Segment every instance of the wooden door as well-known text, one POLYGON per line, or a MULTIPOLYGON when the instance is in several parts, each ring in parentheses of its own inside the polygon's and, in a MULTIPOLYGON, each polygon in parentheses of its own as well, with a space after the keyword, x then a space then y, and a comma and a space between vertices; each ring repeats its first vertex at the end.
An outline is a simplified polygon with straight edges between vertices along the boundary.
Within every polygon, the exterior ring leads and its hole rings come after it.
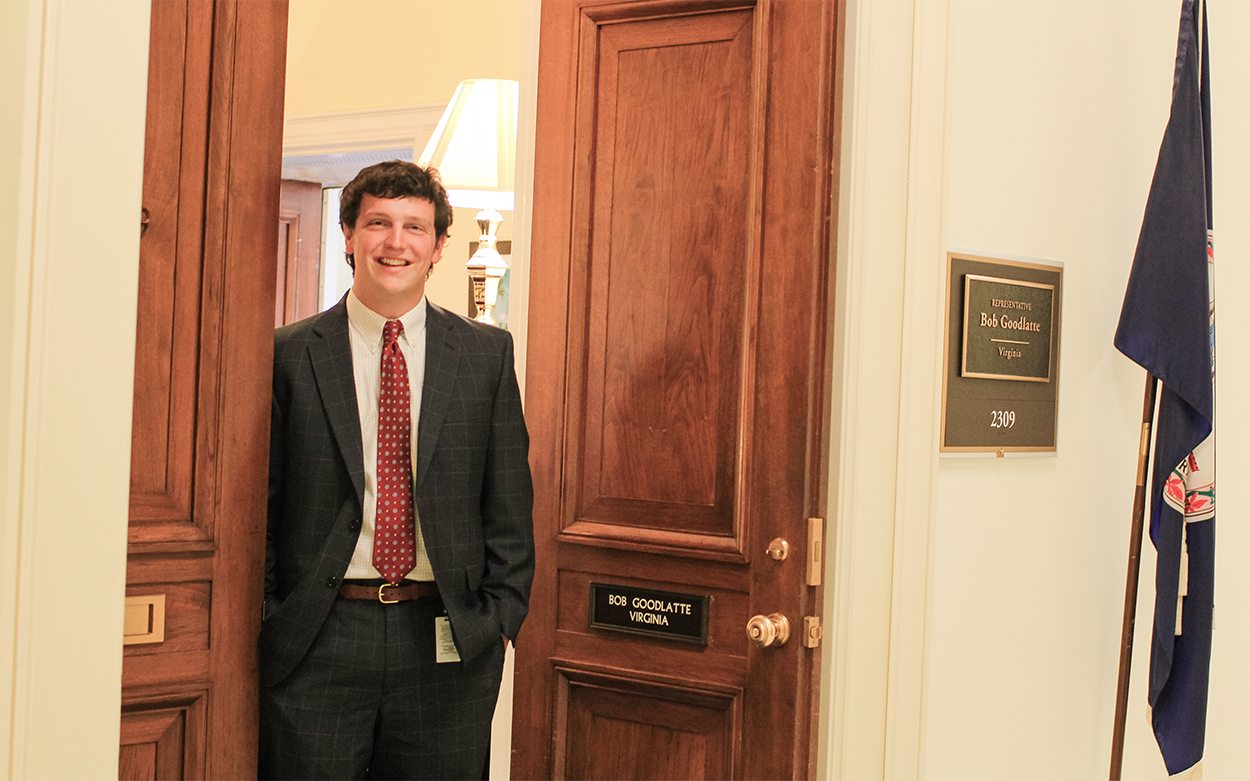
POLYGON ((322 186, 318 183, 282 179, 281 184, 277 262, 277 287, 275 303, 275 328, 292 323, 315 314, 319 311, 322 204, 322 186))
POLYGON ((660 0, 622 3, 544 3, 542 8, 526 408, 536 486, 535 524, 539 556, 531 613, 518 641, 512 775, 517 778, 618 779, 808 778, 814 775, 822 552, 828 434, 828 359, 838 107, 835 76, 841 32, 839 1, 660 0), (706 619, 706 639, 654 633, 673 610, 650 600, 695 607, 706 619), (789 620, 789 642, 761 648, 748 639, 748 621, 777 613, 789 620), (621 617, 591 599, 606 592, 638 609, 621 617), (765 555, 773 540, 789 543, 783 559, 765 555))
POLYGON ((141 241, 127 581, 127 634, 123 661, 120 778, 254 778, 256 771, 257 676, 256 647, 262 596, 274 292, 275 233, 278 214, 287 3, 226 0, 157 0, 153 2, 143 195, 145 225, 141 241))

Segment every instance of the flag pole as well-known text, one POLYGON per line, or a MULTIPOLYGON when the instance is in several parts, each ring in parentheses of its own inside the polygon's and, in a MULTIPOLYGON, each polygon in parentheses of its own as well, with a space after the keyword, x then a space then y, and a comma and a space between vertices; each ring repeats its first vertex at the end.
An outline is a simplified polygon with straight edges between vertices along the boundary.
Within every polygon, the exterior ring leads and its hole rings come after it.
POLYGON ((1132 516, 1119 663, 1116 704, 1109 780, 1120 781, 1122 765, 1136 609, 1147 490, 1148 459, 1150 454, 1151 430, 1155 413, 1157 386, 1157 379, 1147 371, 1143 404, 1141 436, 1132 516))

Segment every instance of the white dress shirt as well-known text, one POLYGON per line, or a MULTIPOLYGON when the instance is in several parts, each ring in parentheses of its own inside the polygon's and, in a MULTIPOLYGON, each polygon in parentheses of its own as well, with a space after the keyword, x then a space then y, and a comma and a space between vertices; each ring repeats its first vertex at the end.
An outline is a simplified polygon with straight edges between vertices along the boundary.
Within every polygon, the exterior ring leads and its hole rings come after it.
MULTIPOLYGON (((380 366, 383 331, 387 319, 361 303, 352 289, 346 296, 353 370, 361 425, 365 478, 364 506, 361 529, 356 548, 345 574, 345 579, 375 579, 383 577, 372 564, 376 514, 377 466, 377 435, 380 387, 380 366)), ((426 348, 426 301, 424 297, 415 307, 399 318, 403 326, 398 342, 408 368, 411 405, 411 460, 415 480, 418 425, 423 383, 426 348)), ((417 517, 414 486, 413 506, 416 550, 416 563, 413 571, 405 577, 409 580, 433 580, 433 574, 417 517)))

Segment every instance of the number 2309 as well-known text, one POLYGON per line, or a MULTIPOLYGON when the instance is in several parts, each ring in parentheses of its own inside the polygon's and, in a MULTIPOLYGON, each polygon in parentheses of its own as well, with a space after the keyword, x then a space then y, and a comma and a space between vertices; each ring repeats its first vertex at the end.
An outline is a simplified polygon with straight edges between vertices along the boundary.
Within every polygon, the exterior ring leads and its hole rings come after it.
POLYGON ((992 410, 991 417, 990 428, 1012 428, 1016 420, 1016 414, 1014 410, 992 410))

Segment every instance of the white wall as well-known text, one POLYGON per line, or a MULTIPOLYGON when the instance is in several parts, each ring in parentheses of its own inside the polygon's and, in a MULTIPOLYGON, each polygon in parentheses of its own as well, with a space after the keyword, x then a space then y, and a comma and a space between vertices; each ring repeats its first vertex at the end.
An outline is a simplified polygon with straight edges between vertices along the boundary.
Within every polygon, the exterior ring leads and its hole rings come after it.
MULTIPOLYGON (((1113 349, 1112 339, 1169 104, 1180 2, 1176 0, 950 0, 948 67, 949 172, 947 237, 950 247, 1060 261, 1065 264, 1058 453, 1053 458, 941 459, 936 482, 932 597, 923 775, 929 779, 1098 778, 1108 771, 1120 628, 1144 372, 1113 349)), ((1210 0, 1218 315, 1220 463, 1215 633, 1205 770, 1207 780, 1250 777, 1244 710, 1250 687, 1244 656, 1250 577, 1241 562, 1247 552, 1248 456, 1239 444, 1250 424, 1236 388, 1250 376, 1250 357, 1241 342, 1248 314, 1238 297, 1250 287, 1244 214, 1250 206, 1245 141, 1250 122, 1243 97, 1250 4, 1210 0)), ((1144 553, 1124 771, 1126 779, 1167 776, 1147 724, 1145 697, 1153 590, 1153 553, 1147 540, 1144 553)))

